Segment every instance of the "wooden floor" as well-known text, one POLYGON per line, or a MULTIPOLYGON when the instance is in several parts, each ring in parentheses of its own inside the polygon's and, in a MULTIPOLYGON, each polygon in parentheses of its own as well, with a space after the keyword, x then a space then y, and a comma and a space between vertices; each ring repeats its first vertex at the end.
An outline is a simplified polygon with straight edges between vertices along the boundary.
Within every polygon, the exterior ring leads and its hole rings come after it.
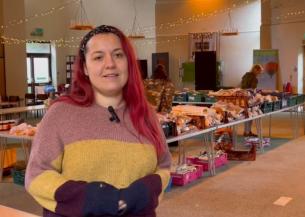
POLYGON ((0 205, 0 216, 3 217, 37 217, 39 216, 35 215, 25 212, 19 210, 4 206, 0 205))

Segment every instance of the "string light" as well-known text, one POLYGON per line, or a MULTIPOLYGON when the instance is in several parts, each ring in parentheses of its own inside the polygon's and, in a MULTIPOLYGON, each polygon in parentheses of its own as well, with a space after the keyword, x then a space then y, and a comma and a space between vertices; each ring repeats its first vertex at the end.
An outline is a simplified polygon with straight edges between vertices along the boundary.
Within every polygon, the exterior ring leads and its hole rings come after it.
MULTIPOLYGON (((71 37, 71 39, 63 39, 63 38, 52 40, 37 40, 25 39, 25 40, 14 38, 10 38, 3 36, 2 35, 2 39, 1 43, 9 46, 12 45, 17 45, 29 43, 43 43, 48 42, 52 43, 56 46, 54 47, 63 48, 77 48, 79 47, 79 43, 82 38, 83 37, 71 37)), ((158 39, 155 37, 146 38, 146 40, 140 41, 135 41, 134 43, 137 47, 146 46, 153 46, 162 44, 177 45, 176 41, 179 41, 188 40, 186 36, 184 35, 182 36, 176 36, 172 39, 168 39, 168 37, 174 37, 172 36, 164 36, 160 37, 165 39, 158 39)))
POLYGON ((305 14, 305 10, 299 10, 295 11, 292 11, 279 15, 274 18, 276 21, 280 21, 285 20, 299 18, 300 16, 300 18, 302 17, 303 18, 305 14))
POLYGON ((26 23, 34 19, 35 19, 46 16, 50 15, 58 11, 62 10, 71 4, 75 3, 79 3, 81 1, 79 0, 71 0, 57 7, 53 7, 50 9, 46 11, 34 14, 34 15, 27 17, 23 19, 16 20, 16 19, 9 21, 8 20, 8 25, 1 25, 0 28, 2 29, 6 29, 10 27, 11 27, 25 23, 26 23))
MULTIPOLYGON (((157 26, 148 26, 139 28, 136 30, 143 33, 146 35, 154 35, 156 31, 167 30, 171 30, 180 26, 198 22, 203 19, 232 11, 254 2, 256 2, 259 0, 247 0, 245 1, 241 1, 237 3, 232 4, 232 6, 225 8, 216 10, 212 12, 203 12, 187 17, 180 17, 176 20, 171 22, 161 23, 157 26)), ((9 25, 12 26, 24 23, 37 18, 41 16, 46 16, 52 14, 58 10, 63 10, 67 6, 73 3, 80 2, 80 0, 73 0, 57 7, 54 7, 47 11, 40 13, 38 13, 24 19, 8 21, 8 25, 1 25, 0 28, 2 29, 9 28, 9 25)), ((299 16, 300 17, 305 15, 305 10, 299 10, 295 11, 291 11, 283 14, 276 17, 275 18, 278 22, 282 20, 291 18, 299 16)), ((73 37, 73 36, 69 39, 63 39, 45 40, 41 40, 44 42, 49 41, 56 44, 68 44, 79 43, 82 37, 73 37)), ((8 44, 13 42, 10 41, 14 41, 20 44, 25 43, 29 43, 30 39, 19 39, 7 37, 2 37, 7 39, 2 43, 8 44)), ((123 32, 129 33, 132 29, 127 29, 123 32)), ((261 4, 262 4, 270 0, 261 0, 261 4)), ((147 38, 140 40, 145 42, 147 38)), ((157 34, 157 38, 159 37, 157 34)))
MULTIPOLYGON (((152 31, 159 30, 165 30, 163 29, 170 30, 176 28, 183 25, 187 25, 198 22, 204 19, 221 14, 229 12, 247 5, 250 3, 256 2, 259 0, 245 0, 247 1, 242 1, 239 3, 235 3, 230 7, 222 9, 215 10, 211 12, 203 12, 189 16, 190 17, 180 17, 176 20, 171 22, 161 23, 157 26, 149 26, 141 27, 139 31, 140 31, 146 34, 152 34, 152 31)), ((132 30, 130 29, 125 29, 124 33, 125 32, 129 32, 132 30)), ((270 0, 261 0, 262 3, 270 0)))

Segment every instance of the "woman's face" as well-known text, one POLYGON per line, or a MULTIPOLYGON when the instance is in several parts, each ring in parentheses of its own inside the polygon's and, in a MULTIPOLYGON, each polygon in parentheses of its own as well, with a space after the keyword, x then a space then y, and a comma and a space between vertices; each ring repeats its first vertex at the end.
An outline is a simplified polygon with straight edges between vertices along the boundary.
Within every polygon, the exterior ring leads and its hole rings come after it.
POLYGON ((94 36, 88 41, 87 45, 87 51, 85 55, 86 63, 85 61, 84 72, 88 76, 93 88, 94 93, 109 97, 114 96, 118 96, 122 95, 123 88, 127 82, 128 78, 128 66, 127 57, 123 50, 120 40, 117 36, 111 33, 105 34, 98 34, 94 36))

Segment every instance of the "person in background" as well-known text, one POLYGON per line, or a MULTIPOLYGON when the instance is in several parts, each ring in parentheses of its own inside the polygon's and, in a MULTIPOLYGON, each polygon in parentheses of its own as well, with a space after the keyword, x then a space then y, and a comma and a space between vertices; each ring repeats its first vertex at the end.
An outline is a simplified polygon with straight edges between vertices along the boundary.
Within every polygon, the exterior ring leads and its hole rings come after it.
POLYGON ((241 84, 241 88, 244 89, 253 89, 257 88, 258 81, 257 76, 262 73, 263 69, 263 68, 260 64, 257 64, 253 65, 250 71, 245 73, 242 78, 241 84))
MULTIPOLYGON (((257 64, 254 65, 253 65, 250 71, 245 73, 242 78, 241 84, 241 88, 244 89, 256 89, 257 87, 258 81, 257 76, 262 73, 263 69, 263 68, 261 65, 257 64)), ((245 123, 244 128, 244 136, 248 137, 255 136, 253 137, 257 136, 256 134, 252 133, 251 129, 252 127, 252 121, 249 121, 245 123)))
MULTIPOLYGON (((144 84, 146 95, 147 98, 150 104, 154 107, 156 112, 165 113, 170 113, 170 112, 172 108, 172 103, 175 91, 175 87, 174 85, 170 80, 163 64, 159 63, 160 64, 157 64, 153 73, 151 77, 151 79, 146 79, 144 80, 144 84)), ((178 146, 178 141, 174 142, 168 143, 168 146, 178 146)))
POLYGON ((173 83, 170 80, 165 69, 165 66, 162 64, 157 64, 157 65, 151 77, 151 79, 148 79, 144 80, 144 86, 146 91, 146 95, 149 102, 154 106, 156 111, 159 112, 164 113, 168 113, 171 111, 173 98, 174 97, 175 87, 173 83))
POLYGON ((69 94, 62 96, 52 104, 41 121, 33 142, 25 179, 25 188, 43 208, 43 216, 53 217, 113 216, 152 217, 156 216, 155 210, 164 190, 169 183, 171 158, 165 139, 155 113, 145 98, 144 90, 133 49, 127 38, 120 30, 112 26, 102 25, 88 32, 81 41, 75 66, 73 81, 69 94))

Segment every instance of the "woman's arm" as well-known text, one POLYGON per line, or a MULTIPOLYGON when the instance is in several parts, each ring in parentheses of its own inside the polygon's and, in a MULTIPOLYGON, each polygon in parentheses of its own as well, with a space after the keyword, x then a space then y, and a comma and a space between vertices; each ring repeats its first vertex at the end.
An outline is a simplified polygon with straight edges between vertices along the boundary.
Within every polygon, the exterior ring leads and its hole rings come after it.
POLYGON ((96 182, 88 183, 83 181, 67 180, 62 174, 62 162, 64 154, 64 146, 60 130, 59 121, 56 116, 57 109, 52 109, 53 105, 47 113, 39 125, 38 130, 33 142, 29 162, 27 166, 25 184, 26 189, 35 199, 38 203, 46 209, 58 214, 58 215, 78 217, 92 215, 116 215, 118 211, 119 190, 114 187, 113 186, 103 182, 96 182))

